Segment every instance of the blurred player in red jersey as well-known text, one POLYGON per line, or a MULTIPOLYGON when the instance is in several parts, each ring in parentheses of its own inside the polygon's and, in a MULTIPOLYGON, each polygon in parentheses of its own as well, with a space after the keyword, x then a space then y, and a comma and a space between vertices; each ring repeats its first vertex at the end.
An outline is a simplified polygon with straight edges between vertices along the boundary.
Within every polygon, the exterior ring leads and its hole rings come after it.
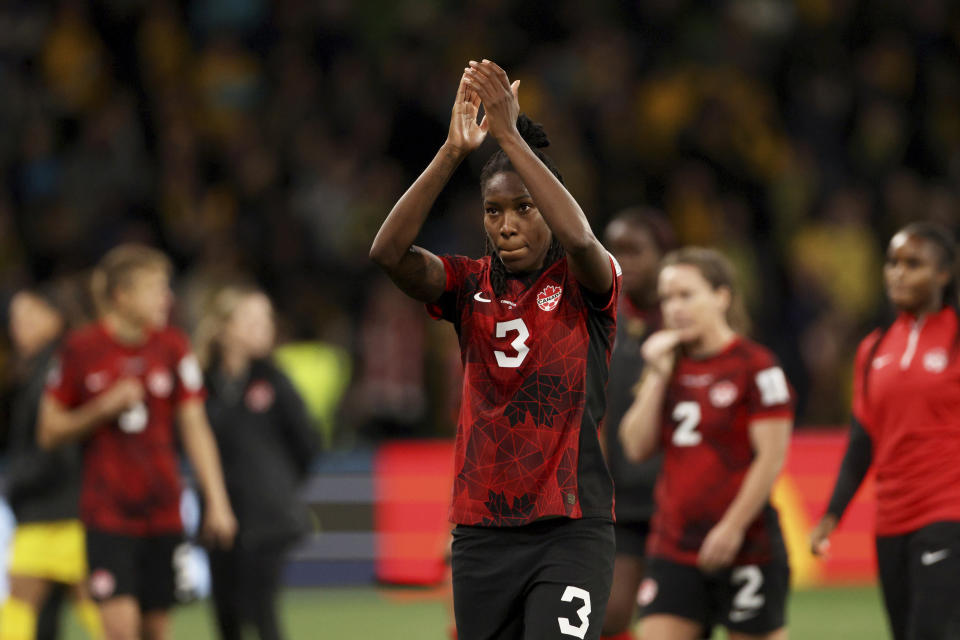
POLYGON ((913 223, 896 233, 889 243, 884 278, 887 294, 898 314, 892 324, 871 332, 859 345, 854 369, 853 414, 849 443, 828 509, 812 534, 812 551, 819 556, 827 550, 828 540, 872 463, 876 472, 876 545, 880 580, 894 640, 942 640, 960 638, 960 436, 960 332, 958 328, 957 244, 948 231, 929 223, 913 223))
POLYGON ((615 484, 616 552, 613 583, 603 626, 603 640, 628 640, 633 637, 629 629, 637 609, 638 588, 644 575, 644 556, 653 508, 653 489, 660 467, 659 455, 641 464, 632 463, 624 457, 618 434, 618 425, 633 401, 637 372, 642 370, 641 346, 644 340, 661 327, 657 282, 660 259, 675 246, 673 230, 660 211, 637 207, 618 212, 606 227, 603 242, 621 265, 623 273, 623 288, 618 305, 617 335, 610 362, 610 380, 607 388, 608 412, 603 431, 605 457, 615 484))
POLYGON ((550 160, 536 149, 548 145, 543 129, 518 113, 517 88, 498 65, 472 61, 460 81, 447 140, 428 167, 395 205, 374 240, 371 256, 406 294, 427 303, 431 315, 453 322, 459 336, 464 373, 463 399, 456 437, 454 493, 449 519, 456 524, 452 549, 454 605, 459 638, 539 639, 569 637, 595 640, 599 635, 613 570, 612 483, 601 454, 598 431, 604 412, 608 361, 614 337, 620 278, 618 265, 595 237, 583 212, 564 186, 550 160), (461 256, 438 256, 412 245, 433 204, 459 163, 482 143, 489 131, 501 147, 485 164, 480 177, 488 255, 478 261, 461 256), (487 115, 479 125, 476 120, 481 102, 487 115))
POLYGON ((41 446, 52 447, 74 439, 83 439, 83 480, 79 512, 87 531, 87 550, 91 595, 98 601, 107 640, 162 640, 168 637, 168 611, 174 601, 173 553, 182 540, 177 442, 181 442, 196 474, 206 503, 204 533, 214 542, 229 546, 237 526, 226 495, 216 446, 204 411, 202 374, 184 333, 166 326, 172 300, 169 282, 171 267, 165 255, 147 246, 122 244, 106 254, 97 267, 96 282, 102 305, 100 322, 67 335, 41 407, 38 437, 41 446))
POLYGON ((786 457, 793 420, 792 390, 771 352, 741 335, 734 329, 746 324, 729 262, 715 250, 688 247, 670 254, 663 261, 658 281, 665 328, 651 336, 641 348, 645 364, 636 399, 619 427, 627 458, 643 461, 661 447, 665 457, 656 490, 656 507, 648 549, 647 577, 639 590, 644 615, 641 628, 643 640, 696 640, 718 624, 726 627, 731 639, 786 639, 785 608, 790 573, 777 515, 769 502, 770 493, 786 457))

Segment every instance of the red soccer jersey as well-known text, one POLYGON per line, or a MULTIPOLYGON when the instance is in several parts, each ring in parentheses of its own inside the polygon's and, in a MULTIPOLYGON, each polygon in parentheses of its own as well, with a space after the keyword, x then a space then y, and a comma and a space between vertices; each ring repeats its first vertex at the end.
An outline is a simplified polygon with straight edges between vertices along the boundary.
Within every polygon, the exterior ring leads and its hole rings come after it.
MULTIPOLYGON (((760 418, 793 418, 793 393, 781 369, 767 349, 742 337, 738 337, 717 355, 704 359, 680 358, 665 393, 662 420, 663 467, 655 490, 656 504, 648 550, 650 556, 663 557, 682 564, 694 565, 705 536, 722 518, 739 491, 755 455, 749 437, 749 425, 760 418)), ((746 531, 744 542, 734 561, 735 565, 767 563, 784 548, 775 509, 768 504, 746 531)))
POLYGON ((960 521, 960 365, 955 340, 958 323, 956 313, 949 307, 918 320, 908 314, 901 314, 887 332, 875 331, 861 342, 855 361, 853 410, 855 416, 871 437, 877 496, 876 534, 882 536, 899 535, 938 521, 960 521), (867 364, 871 368, 866 376, 867 389, 864 394, 864 378, 867 364))
POLYGON ((140 536, 181 532, 182 528, 180 517, 180 485, 173 413, 178 405, 192 398, 202 399, 204 394, 202 375, 184 334, 170 327, 153 333, 139 346, 123 345, 113 339, 100 323, 71 333, 61 351, 59 362, 48 381, 48 391, 67 409, 81 406, 110 387, 119 379, 132 376, 140 379, 145 388, 145 401, 114 420, 95 427, 84 443, 83 478, 80 509, 81 518, 86 526, 111 533, 140 536))
POLYGON ((509 277, 505 295, 495 296, 489 279, 490 257, 474 260, 459 256, 443 256, 447 279, 444 295, 428 308, 434 317, 452 321, 458 333, 464 370, 463 394, 455 445, 455 475, 450 520, 461 525, 514 526, 553 516, 612 518, 612 483, 601 454, 598 431, 604 412, 608 364, 616 328, 616 307, 621 281, 620 269, 611 257, 615 280, 610 293, 599 297, 582 288, 570 273, 566 259, 558 260, 529 284, 509 277))

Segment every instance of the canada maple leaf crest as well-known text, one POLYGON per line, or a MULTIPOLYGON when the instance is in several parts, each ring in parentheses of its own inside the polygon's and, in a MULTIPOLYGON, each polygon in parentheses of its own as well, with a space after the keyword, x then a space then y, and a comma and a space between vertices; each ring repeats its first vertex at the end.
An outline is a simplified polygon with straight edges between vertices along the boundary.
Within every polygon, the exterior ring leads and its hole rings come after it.
POLYGON ((552 311, 558 306, 562 292, 562 288, 555 285, 547 285, 537 294, 537 303, 540 308, 545 311, 552 311))

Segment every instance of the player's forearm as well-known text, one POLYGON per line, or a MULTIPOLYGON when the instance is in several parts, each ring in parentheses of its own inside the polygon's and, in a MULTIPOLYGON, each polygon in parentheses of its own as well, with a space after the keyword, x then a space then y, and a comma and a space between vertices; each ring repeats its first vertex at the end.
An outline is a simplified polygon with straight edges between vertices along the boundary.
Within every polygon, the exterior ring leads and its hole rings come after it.
POLYGON ((45 399, 41 404, 37 430, 37 444, 44 449, 52 449, 68 442, 82 438, 105 421, 113 417, 105 411, 97 397, 76 409, 66 410, 55 405, 53 401, 45 399))
POLYGON ((723 516, 723 520, 740 531, 744 531, 756 518, 762 509, 769 501, 773 487, 785 461, 785 453, 771 451, 756 456, 749 469, 739 491, 723 516))
POLYGON ((509 138, 498 141, 527 188, 540 213, 546 221, 555 237, 569 254, 577 254, 592 246, 597 241, 582 209, 566 188, 532 151, 529 145, 517 134, 509 138))
POLYGON ((435 201, 464 157, 460 150, 444 144, 428 166, 397 202, 383 223, 372 244, 369 255, 372 260, 389 272, 396 268, 412 246, 435 201))
POLYGON ((608 255, 594 234, 582 209, 566 188, 533 152, 524 140, 517 134, 506 139, 498 141, 530 193, 540 213, 567 254, 574 272, 581 284, 592 290, 601 291, 609 290, 613 275, 610 268, 608 255))
POLYGON ((632 462, 641 462, 652 456, 658 447, 660 433, 660 421, 667 384, 667 376, 649 369, 645 372, 634 402, 624 416, 619 427, 619 435, 625 457, 632 462))

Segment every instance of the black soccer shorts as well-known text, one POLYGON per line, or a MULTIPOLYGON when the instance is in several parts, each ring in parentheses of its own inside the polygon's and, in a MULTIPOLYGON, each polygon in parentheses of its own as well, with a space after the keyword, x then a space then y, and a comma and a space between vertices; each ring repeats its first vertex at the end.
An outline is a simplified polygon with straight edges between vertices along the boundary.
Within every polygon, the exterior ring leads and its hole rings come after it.
POLYGON ((646 545, 650 532, 650 521, 628 521, 622 522, 618 520, 615 525, 616 547, 616 553, 619 555, 627 555, 642 558, 646 557, 646 545))
POLYGON ((960 522, 943 521, 933 523, 913 532, 897 536, 877 537, 876 542, 879 576, 892 633, 895 640, 960 639, 960 609, 957 604, 960 587, 960 522))
POLYGON ((174 557, 176 549, 183 541, 182 535, 138 536, 126 536, 88 529, 86 533, 86 542, 89 573, 89 587, 92 598, 99 602, 126 595, 135 597, 143 612, 168 610, 175 602, 176 570, 174 557))
POLYGON ((696 567, 677 563, 661 558, 649 558, 647 568, 647 576, 641 585, 639 595, 643 616, 655 614, 669 614, 700 623, 704 628, 705 637, 709 637, 713 626, 720 625, 737 632, 760 635, 775 631, 786 625, 786 609, 790 572, 787 560, 775 560, 767 564, 738 566, 707 574, 696 567))
POLYGON ((615 548, 613 525, 607 520, 555 518, 517 527, 480 527, 458 526, 453 532, 452 559, 454 606, 459 640, 594 640, 599 638, 612 580, 615 548))

